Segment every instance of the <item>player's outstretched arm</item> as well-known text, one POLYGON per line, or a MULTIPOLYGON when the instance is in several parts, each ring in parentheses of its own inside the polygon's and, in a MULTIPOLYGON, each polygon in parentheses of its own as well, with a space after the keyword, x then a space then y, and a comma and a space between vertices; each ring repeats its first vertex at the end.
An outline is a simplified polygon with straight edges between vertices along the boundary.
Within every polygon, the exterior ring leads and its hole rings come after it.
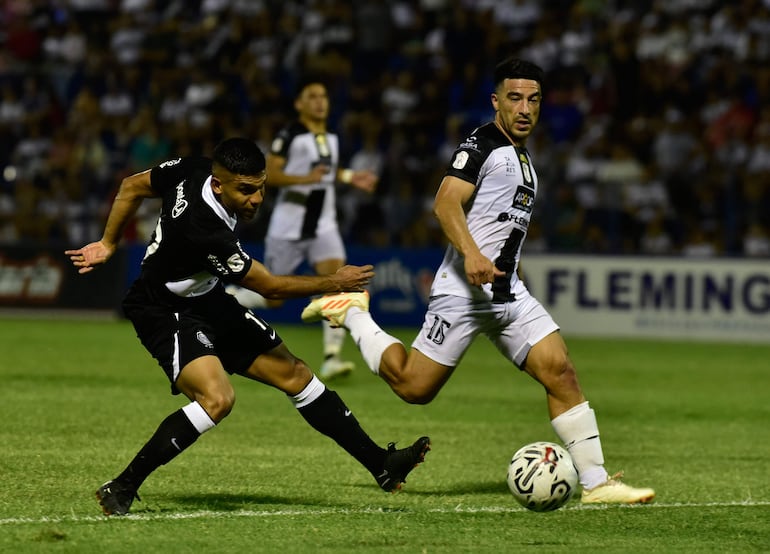
POLYGON ((362 266, 346 265, 342 267, 333 274, 317 276, 283 275, 275 275, 269 272, 264 265, 254 260, 249 271, 239 284, 270 299, 281 299, 296 298, 336 292, 362 291, 374 276, 373 265, 362 266))
POLYGON ((342 182, 369 193, 375 192, 379 179, 377 175, 371 171, 367 170, 360 170, 356 171, 349 169, 338 169, 337 179, 342 182))
POLYGON ((127 177, 122 182, 110 210, 102 237, 99 241, 88 244, 79 249, 64 251, 80 274, 90 272, 97 266, 107 262, 114 253, 127 225, 135 215, 144 198, 157 196, 150 183, 150 169, 127 177))

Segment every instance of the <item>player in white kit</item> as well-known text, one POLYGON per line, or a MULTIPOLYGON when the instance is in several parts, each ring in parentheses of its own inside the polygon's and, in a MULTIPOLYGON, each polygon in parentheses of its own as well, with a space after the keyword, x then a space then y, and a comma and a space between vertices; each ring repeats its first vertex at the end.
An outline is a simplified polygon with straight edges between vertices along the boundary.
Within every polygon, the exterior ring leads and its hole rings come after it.
POLYGON ((491 103, 496 113, 494 120, 475 129, 455 150, 434 202, 434 212, 450 244, 434 278, 429 305, 422 328, 408 353, 400 341, 384 332, 370 317, 366 292, 326 296, 311 302, 302 314, 305 321, 324 319, 348 329, 371 370, 383 378, 397 395, 409 403, 424 404, 430 402, 449 379, 468 347, 479 334, 485 334, 505 357, 545 387, 552 426, 572 456, 580 476, 583 503, 642 503, 651 501, 656 493, 650 488, 632 488, 606 472, 596 417, 579 385, 575 369, 556 323, 538 300, 532 297, 520 277, 519 259, 532 214, 539 181, 525 144, 538 120, 541 106, 543 73, 539 66, 512 57, 496 65, 491 103))
MULTIPOLYGON (((304 260, 319 275, 331 275, 346 263, 346 252, 337 222, 335 187, 338 182, 370 192, 374 191, 378 178, 373 172, 339 168, 339 137, 326 128, 330 107, 327 89, 321 81, 313 77, 308 77, 298 85, 294 106, 299 118, 282 129, 274 139, 267 160, 268 185, 279 189, 266 235, 264 263, 271 272, 282 275, 295 273, 304 260)), ((354 369, 354 362, 340 359, 340 354, 346 333, 345 328, 334 328, 323 321, 323 346, 324 360, 319 371, 320 376, 327 380, 346 374, 354 369)), ((250 308, 279 307, 283 301, 269 300, 250 290, 233 286, 227 289, 243 305, 250 308)))

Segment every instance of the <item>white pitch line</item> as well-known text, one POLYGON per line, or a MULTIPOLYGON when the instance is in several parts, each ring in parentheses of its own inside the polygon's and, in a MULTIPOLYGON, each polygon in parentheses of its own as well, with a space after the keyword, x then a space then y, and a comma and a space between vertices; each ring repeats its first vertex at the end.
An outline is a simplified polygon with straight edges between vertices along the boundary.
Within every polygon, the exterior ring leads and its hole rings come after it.
MULTIPOLYGON (((411 508, 379 508, 363 507, 361 508, 291 509, 277 510, 246 510, 224 511, 203 510, 192 512, 159 513, 141 512, 120 517, 109 518, 130 521, 145 521, 232 518, 253 518, 339 515, 389 514, 418 513, 423 510, 411 508)), ((712 507, 723 508, 746 507, 770 507, 770 501, 747 501, 692 503, 658 503, 627 505, 608 505, 604 504, 588 505, 577 504, 563 509, 567 511, 602 510, 613 509, 667 509, 712 507)), ((0 519, 0 526, 26 524, 101 522, 107 520, 107 515, 79 516, 74 514, 66 516, 42 516, 37 518, 25 517, 0 519)), ((453 508, 428 508, 423 511, 428 513, 447 514, 506 513, 527 512, 524 508, 516 506, 482 507, 475 507, 459 505, 453 508)))

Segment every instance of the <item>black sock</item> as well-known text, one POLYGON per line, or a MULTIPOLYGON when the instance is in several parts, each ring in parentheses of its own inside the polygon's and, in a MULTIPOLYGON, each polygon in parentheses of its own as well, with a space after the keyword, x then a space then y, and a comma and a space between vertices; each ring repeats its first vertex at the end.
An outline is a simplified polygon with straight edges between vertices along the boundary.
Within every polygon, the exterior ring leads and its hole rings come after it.
POLYGON ((127 467, 116 479, 131 484, 136 490, 150 474, 160 466, 167 463, 196 441, 200 435, 181 408, 167 417, 160 425, 150 440, 146 443, 127 467))
POLYGON ((297 410, 313 428, 332 439, 370 471, 374 476, 382 472, 386 450, 377 445, 366 433, 336 392, 327 388, 318 398, 309 404, 297 410))

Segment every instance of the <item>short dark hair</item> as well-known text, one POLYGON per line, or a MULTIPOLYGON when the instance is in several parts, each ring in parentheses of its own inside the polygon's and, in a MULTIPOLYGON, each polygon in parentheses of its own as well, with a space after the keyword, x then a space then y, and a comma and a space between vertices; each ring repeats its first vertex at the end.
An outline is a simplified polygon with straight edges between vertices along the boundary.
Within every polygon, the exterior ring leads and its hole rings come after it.
POLYGON ((242 175, 251 176, 258 175, 266 169, 266 162, 264 154, 256 143, 251 139, 239 137, 225 139, 215 147, 213 154, 213 162, 219 165, 235 175, 242 175))
POLYGON ((511 56, 497 64, 494 70, 494 82, 495 88, 499 87, 505 79, 513 79, 517 78, 530 79, 538 82, 542 88, 544 73, 543 69, 531 62, 511 56))
POLYGON ((294 93, 294 98, 296 99, 300 97, 305 89, 309 86, 315 84, 319 84, 328 90, 328 86, 326 80, 323 76, 316 74, 310 74, 302 77, 296 82, 294 93))

